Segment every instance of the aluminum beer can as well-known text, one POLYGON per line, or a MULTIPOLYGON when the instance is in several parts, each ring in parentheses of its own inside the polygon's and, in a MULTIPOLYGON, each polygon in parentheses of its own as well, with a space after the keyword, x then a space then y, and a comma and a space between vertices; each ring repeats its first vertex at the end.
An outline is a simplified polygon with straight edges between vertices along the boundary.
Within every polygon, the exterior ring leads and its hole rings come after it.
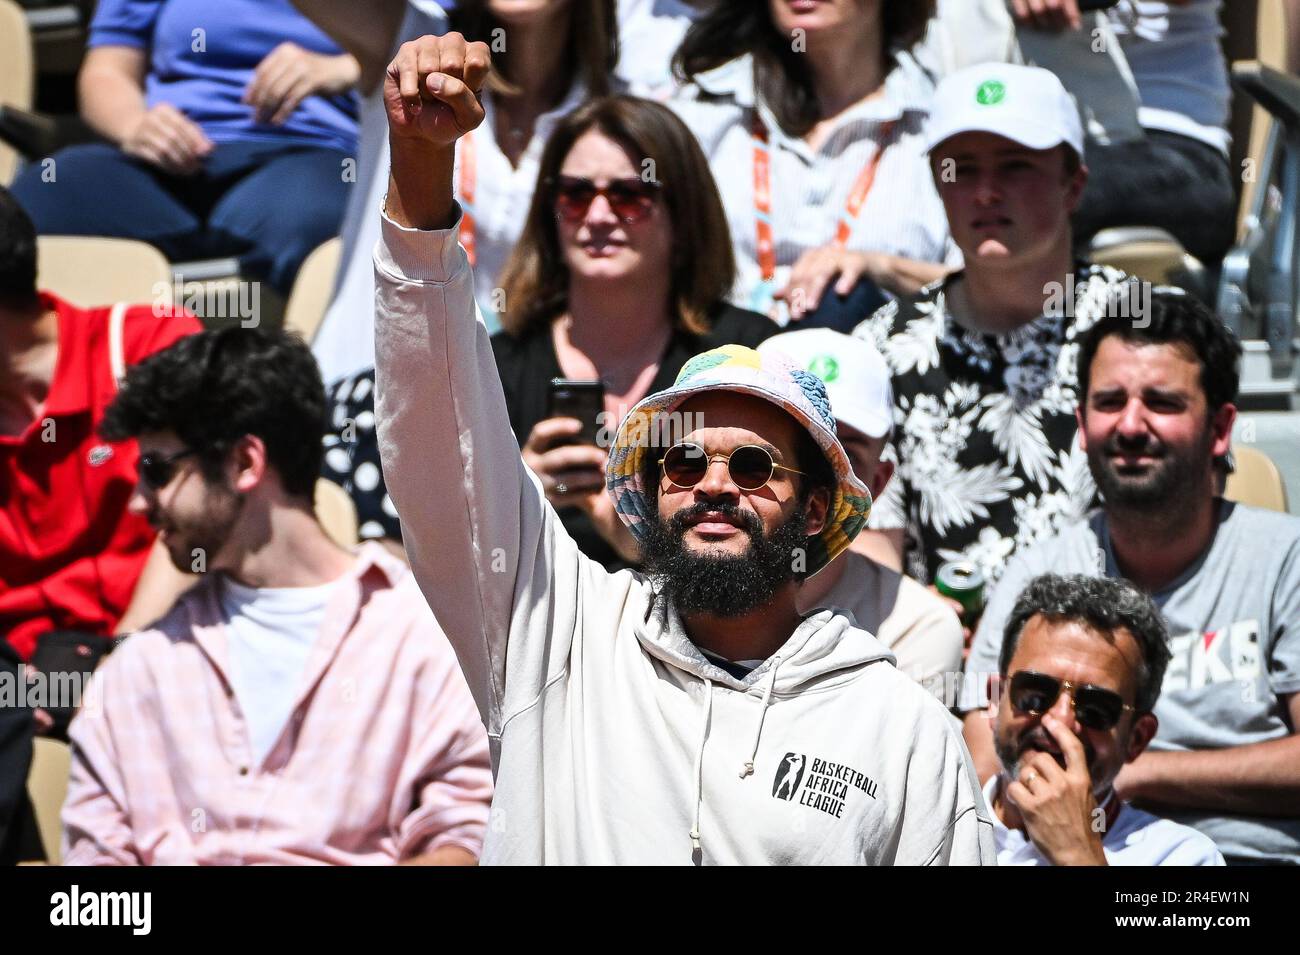
POLYGON ((985 581, 982 573, 974 562, 967 560, 948 561, 938 569, 935 580, 936 588, 940 593, 957 601, 963 608, 963 622, 969 623, 978 617, 984 606, 985 581))

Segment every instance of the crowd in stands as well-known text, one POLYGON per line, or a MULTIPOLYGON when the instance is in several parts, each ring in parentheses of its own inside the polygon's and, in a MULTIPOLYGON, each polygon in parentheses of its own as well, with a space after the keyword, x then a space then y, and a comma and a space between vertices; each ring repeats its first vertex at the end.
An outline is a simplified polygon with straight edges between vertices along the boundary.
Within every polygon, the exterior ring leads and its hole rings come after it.
POLYGON ((1219 0, 1125 0, 1081 12, 1075 0, 222 0, 100 0, 78 80, 81 115, 99 138, 23 168, 0 205, 0 864, 41 855, 26 784, 34 737, 71 741, 61 859, 72 864, 820 863, 1069 865, 1300 864, 1300 519, 1225 499, 1243 348, 1195 290, 1155 286, 1088 258, 1089 241, 1108 226, 1159 226, 1212 271, 1231 244, 1236 213, 1219 0), (142 301, 79 307, 38 284, 37 237, 60 233, 143 239, 175 262, 225 255, 284 296, 311 250, 341 235, 339 274, 312 342, 270 326, 210 328, 183 307, 142 301), (341 485, 355 507, 360 545, 345 548, 320 523, 319 479, 341 485), (58 699, 19 702, 12 689, 47 674, 91 675, 78 708, 58 699), (953 572, 984 585, 982 598, 952 589, 953 572))

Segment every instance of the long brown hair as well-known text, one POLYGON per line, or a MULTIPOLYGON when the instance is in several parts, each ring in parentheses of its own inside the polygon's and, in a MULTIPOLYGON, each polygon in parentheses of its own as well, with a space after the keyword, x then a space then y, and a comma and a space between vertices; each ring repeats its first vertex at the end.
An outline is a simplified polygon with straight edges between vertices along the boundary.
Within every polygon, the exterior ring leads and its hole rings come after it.
MULTIPOLYGON (((679 79, 686 81, 747 54, 753 56, 756 90, 787 135, 802 137, 821 119, 806 53, 795 52, 790 38, 780 33, 773 21, 768 0, 720 0, 690 27, 674 58, 674 69, 679 79)), ((935 10, 935 0, 881 0, 882 56, 887 71, 896 65, 895 51, 908 49, 921 38, 935 10)))
POLYGON ((555 216, 555 180, 574 143, 588 131, 596 131, 621 145, 640 168, 662 184, 658 197, 669 213, 673 238, 670 295, 678 328, 697 334, 708 333, 710 313, 731 289, 735 279, 735 263, 724 208, 707 161, 693 134, 671 110, 657 103, 623 94, 592 100, 560 120, 551 135, 541 156, 539 176, 523 231, 500 277, 506 307, 501 315, 502 325, 515 336, 556 318, 567 308, 569 276, 560 245, 555 216))
MULTIPOLYGON (((569 28, 566 44, 574 76, 582 82, 590 96, 605 96, 610 90, 610 79, 619 55, 615 0, 570 0, 571 6, 569 28)), ((492 16, 486 0, 461 0, 449 17, 452 28, 465 36, 467 40, 487 43, 495 56, 501 52, 494 43, 502 35, 494 32, 505 27, 492 16)), ((509 95, 518 91, 499 71, 493 70, 488 79, 488 88, 498 95, 509 95)))

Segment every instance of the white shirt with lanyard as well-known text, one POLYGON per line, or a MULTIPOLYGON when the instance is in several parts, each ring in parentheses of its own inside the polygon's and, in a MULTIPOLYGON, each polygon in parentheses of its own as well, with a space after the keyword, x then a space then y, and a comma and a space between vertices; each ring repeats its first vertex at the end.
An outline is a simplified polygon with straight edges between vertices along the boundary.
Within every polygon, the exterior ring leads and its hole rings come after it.
POLYGON ((586 99, 585 85, 576 80, 569 92, 557 107, 539 116, 517 167, 511 164, 495 138, 495 99, 489 90, 482 97, 486 117, 481 125, 458 141, 455 173, 456 197, 462 209, 460 239, 475 273, 475 298, 491 332, 501 327, 496 317, 497 288, 501 274, 526 220, 539 171, 542 151, 557 122, 586 99))
POLYGON ((786 136, 765 104, 756 102, 751 58, 745 56, 699 76, 670 103, 701 142, 719 186, 733 238, 739 278, 730 299, 739 306, 774 314, 772 295, 787 283, 791 267, 804 252, 834 243, 853 251, 889 253, 916 260, 960 265, 960 254, 949 239, 946 217, 932 180, 921 137, 934 82, 909 54, 899 53, 897 66, 887 75, 882 96, 862 102, 839 117, 832 132, 814 152, 802 138, 786 136))

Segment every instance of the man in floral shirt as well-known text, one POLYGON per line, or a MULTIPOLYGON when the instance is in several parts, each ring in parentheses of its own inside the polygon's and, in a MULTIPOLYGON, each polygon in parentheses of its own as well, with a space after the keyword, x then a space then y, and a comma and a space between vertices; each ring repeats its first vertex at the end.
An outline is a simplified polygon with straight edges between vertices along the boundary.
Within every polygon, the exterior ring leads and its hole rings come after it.
POLYGON ((1100 316, 1128 307, 1139 321, 1143 304, 1132 279, 1113 269, 1074 263, 1070 220, 1088 177, 1082 162, 1083 136, 1076 108, 1057 78, 1046 70, 1007 64, 984 64, 952 73, 938 87, 929 133, 930 162, 953 235, 965 258, 965 267, 907 299, 892 302, 860 325, 854 334, 874 342, 891 365, 895 398, 895 442, 888 452, 898 463, 897 476, 873 509, 869 527, 887 539, 910 574, 927 583, 948 560, 969 559, 993 582, 1017 547, 1049 535, 1086 511, 1096 492, 1083 455, 1076 450, 1076 338, 1100 316))

